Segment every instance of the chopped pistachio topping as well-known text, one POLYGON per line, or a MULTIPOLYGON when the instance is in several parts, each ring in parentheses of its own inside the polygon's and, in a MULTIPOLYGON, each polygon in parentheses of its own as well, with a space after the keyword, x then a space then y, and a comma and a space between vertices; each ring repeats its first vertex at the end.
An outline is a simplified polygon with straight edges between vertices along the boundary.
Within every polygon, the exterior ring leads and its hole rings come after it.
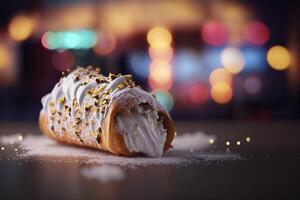
POLYGON ((50 101, 49 104, 50 107, 53 107, 55 105, 53 101, 50 101))
POLYGON ((92 106, 93 105, 88 105, 86 106, 85 107, 85 111, 87 111, 91 110, 92 106))
POLYGON ((64 104, 66 101, 65 97, 62 97, 58 99, 58 101, 60 104, 64 104))
MULTIPOLYGON (((101 74, 101 69, 89 66, 85 68, 79 67, 72 73, 73 75, 72 80, 76 82, 82 86, 86 85, 92 81, 97 84, 95 87, 86 91, 85 95, 87 95, 87 101, 84 100, 84 106, 83 111, 75 97, 71 102, 67 102, 67 99, 64 97, 59 98, 57 103, 63 106, 63 110, 61 112, 54 110, 53 111, 50 109, 52 118, 50 120, 57 120, 58 124, 61 124, 60 129, 64 131, 70 127, 72 127, 72 133, 75 129, 75 133, 80 141, 83 142, 82 138, 80 137, 80 133, 89 126, 89 123, 95 123, 94 118, 90 114, 95 112, 104 114, 105 110, 111 100, 112 95, 115 91, 124 89, 125 88, 130 88, 137 87, 133 79, 132 75, 126 75, 109 73, 109 75, 105 76, 101 74), (123 76, 122 80, 124 80, 116 86, 110 89, 106 89, 108 84, 112 81, 123 76), (85 122, 81 117, 82 111, 86 112, 89 122, 85 122), (66 120, 70 120, 70 116, 75 118, 71 125, 64 125, 66 120), (71 116, 71 111, 75 111, 75 116, 71 116), (57 112, 59 116, 55 116, 57 112)), ((99 145, 101 142, 101 134, 102 130, 100 126, 97 130, 92 133, 94 139, 96 137, 96 141, 99 145)), ((49 106, 54 108, 55 105, 53 101, 49 101, 49 106)), ((63 77, 62 77, 59 84, 62 84, 65 77, 63 77)), ((65 74, 63 71, 63 76, 71 70, 67 70, 65 74)), ((51 127, 51 130, 54 130, 54 127, 51 127)))

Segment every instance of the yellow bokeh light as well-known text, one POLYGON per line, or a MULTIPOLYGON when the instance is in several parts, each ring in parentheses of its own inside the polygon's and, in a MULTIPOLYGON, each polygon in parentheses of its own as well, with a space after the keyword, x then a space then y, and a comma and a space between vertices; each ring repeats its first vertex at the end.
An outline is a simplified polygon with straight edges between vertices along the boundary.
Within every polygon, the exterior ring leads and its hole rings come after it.
POLYGON ((156 60, 152 62, 149 68, 150 72, 150 76, 152 80, 156 82, 157 84, 162 85, 168 83, 172 77, 172 75, 171 66, 169 62, 162 60, 156 60))
POLYGON ((216 68, 218 69, 214 69, 211 73, 209 77, 209 80, 211 85, 215 85, 215 84, 223 82, 224 83, 231 85, 232 83, 232 76, 228 71, 223 68, 216 68))
POLYGON ((236 143, 238 146, 242 144, 240 143, 242 142, 238 141, 236 143))
POLYGON ((270 66, 275 69, 278 70, 283 70, 287 68, 290 64, 291 60, 291 57, 289 52, 285 47, 281 46, 277 45, 279 46, 275 46, 270 49, 269 50, 267 54, 267 60, 270 66))
POLYGON ((237 74, 237 73, 241 72, 245 64, 244 57, 242 53, 239 49, 233 47, 230 47, 226 48, 222 51, 220 59, 221 61, 222 66, 229 72, 233 74, 237 74))
POLYGON ((147 40, 150 45, 151 46, 159 48, 161 47, 165 47, 170 45, 172 41, 172 36, 169 30, 163 27, 154 27, 148 32, 147 36, 147 40))
POLYGON ((230 142, 228 141, 226 141, 226 145, 229 146, 230 144, 230 142))
POLYGON ((26 16, 20 15, 16 16, 11 20, 11 21, 9 25, 9 33, 12 38, 17 41, 22 41, 26 39, 32 34, 34 26, 34 23, 32 19, 26 16))
POLYGON ((221 104, 224 104, 230 101, 232 97, 233 93, 231 88, 230 85, 227 84, 222 82, 223 83, 218 83, 212 86, 211 92, 211 96, 214 101, 221 104))

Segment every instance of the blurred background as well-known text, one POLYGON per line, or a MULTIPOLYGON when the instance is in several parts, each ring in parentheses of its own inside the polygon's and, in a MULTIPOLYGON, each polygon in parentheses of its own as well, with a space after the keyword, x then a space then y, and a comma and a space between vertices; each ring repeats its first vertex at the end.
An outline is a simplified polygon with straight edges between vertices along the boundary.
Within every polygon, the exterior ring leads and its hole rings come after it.
POLYGON ((0 120, 36 120, 41 107, 40 98, 50 91, 61 76, 62 71, 80 65, 84 66, 91 65, 100 67, 104 73, 132 73, 137 81, 145 90, 155 93, 160 102, 169 110, 174 119, 231 119, 262 120, 299 118, 300 114, 300 25, 299 4, 295 1, 217 1, 202 0, 196 1, 181 0, 175 1, 144 1, 68 0, 0 0, 0 120))

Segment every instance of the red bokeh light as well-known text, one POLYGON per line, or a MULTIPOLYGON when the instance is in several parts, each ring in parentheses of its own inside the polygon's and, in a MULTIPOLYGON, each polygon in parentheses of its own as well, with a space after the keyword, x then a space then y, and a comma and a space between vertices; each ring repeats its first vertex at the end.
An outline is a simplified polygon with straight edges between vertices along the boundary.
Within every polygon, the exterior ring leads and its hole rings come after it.
POLYGON ((265 44, 268 40, 270 36, 270 33, 268 28, 264 23, 257 21, 252 21, 248 26, 245 33, 246 40, 253 44, 257 45, 261 45, 265 44))
POLYGON ((225 43, 227 39, 227 33, 226 29, 224 25, 217 21, 211 21, 206 23, 205 23, 202 29, 201 34, 204 41, 209 44, 212 45, 216 46, 221 45, 225 43))
POLYGON ((55 52, 52 56, 52 63, 55 68, 60 71, 64 71, 71 67, 75 62, 75 58, 73 54, 71 52, 67 51, 62 51, 64 52, 55 52))
POLYGON ((99 37, 98 41, 94 47, 93 49, 97 54, 102 55, 107 55, 112 53, 116 47, 116 42, 117 44, 116 38, 112 35, 107 33, 101 32, 100 34, 99 32, 99 37))
POLYGON ((209 91, 207 86, 203 84, 195 84, 189 87, 189 89, 188 94, 191 102, 197 104, 202 104, 206 102, 208 100, 209 96, 209 91))
POLYGON ((41 40, 42 46, 47 49, 50 49, 46 39, 48 33, 47 32, 43 34, 41 40))

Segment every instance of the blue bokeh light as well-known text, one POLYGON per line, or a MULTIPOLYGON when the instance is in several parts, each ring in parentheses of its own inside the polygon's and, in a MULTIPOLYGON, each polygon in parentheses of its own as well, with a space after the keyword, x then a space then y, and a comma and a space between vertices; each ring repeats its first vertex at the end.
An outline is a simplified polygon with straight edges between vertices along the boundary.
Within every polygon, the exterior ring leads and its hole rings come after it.
POLYGON ((241 48, 245 61, 245 66, 243 71, 245 72, 249 72, 260 71, 264 70, 267 68, 266 57, 266 49, 262 47, 247 46, 242 48, 241 48))
POLYGON ((151 60, 147 53, 133 53, 130 57, 129 61, 130 63, 130 68, 133 73, 141 77, 146 78, 148 77, 149 73, 149 66, 151 62, 151 60))

